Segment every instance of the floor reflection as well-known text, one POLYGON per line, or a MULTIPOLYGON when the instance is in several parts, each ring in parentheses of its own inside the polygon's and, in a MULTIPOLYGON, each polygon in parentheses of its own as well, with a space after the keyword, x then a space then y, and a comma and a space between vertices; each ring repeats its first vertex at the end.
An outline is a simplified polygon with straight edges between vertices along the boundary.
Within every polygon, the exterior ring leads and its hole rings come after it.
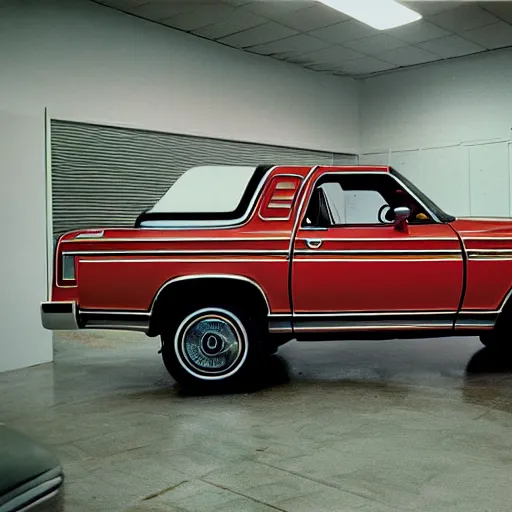
POLYGON ((475 353, 468 362, 466 370, 466 376, 462 390, 464 402, 480 406, 485 408, 478 418, 486 417, 499 411, 512 413, 512 350, 490 348, 486 347, 475 353))

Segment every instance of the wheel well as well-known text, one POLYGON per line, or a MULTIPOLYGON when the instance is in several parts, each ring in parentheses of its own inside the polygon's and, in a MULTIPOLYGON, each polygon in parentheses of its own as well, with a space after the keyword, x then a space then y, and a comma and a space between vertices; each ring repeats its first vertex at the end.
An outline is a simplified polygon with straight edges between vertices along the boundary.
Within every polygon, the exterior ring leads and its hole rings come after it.
POLYGON ((177 312, 185 306, 189 305, 199 298, 203 301, 206 296, 217 302, 232 301, 237 304, 243 304, 258 321, 265 321, 269 311, 268 301, 263 291, 254 283, 243 278, 215 277, 202 277, 200 278, 185 278, 171 281, 163 286, 155 297, 151 312, 149 335, 154 336, 161 334, 164 322, 170 311, 177 312))
POLYGON ((509 324, 512 317, 512 287, 504 297, 501 302, 497 313, 495 321, 494 330, 500 330, 505 327, 509 324))

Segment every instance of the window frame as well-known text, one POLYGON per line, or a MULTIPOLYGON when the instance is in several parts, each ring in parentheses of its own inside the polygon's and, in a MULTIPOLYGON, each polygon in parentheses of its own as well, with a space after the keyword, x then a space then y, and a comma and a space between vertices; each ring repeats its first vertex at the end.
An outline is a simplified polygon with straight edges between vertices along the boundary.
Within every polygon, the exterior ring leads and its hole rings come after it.
POLYGON ((303 230, 326 230, 334 228, 362 228, 366 227, 377 228, 388 228, 393 226, 393 223, 383 224, 379 222, 370 224, 366 223, 362 224, 342 224, 332 225, 328 227, 318 226, 309 226, 304 224, 306 216, 313 194, 317 187, 320 180, 326 177, 343 176, 353 175, 360 176, 369 176, 382 175, 387 176, 393 180, 413 199, 427 212, 430 218, 430 220, 417 225, 426 225, 439 224, 443 223, 433 211, 414 193, 394 174, 389 171, 340 171, 336 172, 328 172, 320 174, 315 179, 308 193, 308 197, 303 210, 300 214, 300 221, 299 228, 303 230))

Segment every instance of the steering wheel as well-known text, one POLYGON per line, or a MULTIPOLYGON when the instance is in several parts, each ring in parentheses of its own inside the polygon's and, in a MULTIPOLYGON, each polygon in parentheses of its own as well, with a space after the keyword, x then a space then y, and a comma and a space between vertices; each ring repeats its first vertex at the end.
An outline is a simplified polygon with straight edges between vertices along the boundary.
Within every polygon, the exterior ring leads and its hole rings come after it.
POLYGON ((389 213, 392 212, 390 205, 386 204, 385 204, 380 207, 380 208, 377 215, 378 219, 379 222, 383 224, 389 224, 393 222, 393 220, 388 218, 389 213))

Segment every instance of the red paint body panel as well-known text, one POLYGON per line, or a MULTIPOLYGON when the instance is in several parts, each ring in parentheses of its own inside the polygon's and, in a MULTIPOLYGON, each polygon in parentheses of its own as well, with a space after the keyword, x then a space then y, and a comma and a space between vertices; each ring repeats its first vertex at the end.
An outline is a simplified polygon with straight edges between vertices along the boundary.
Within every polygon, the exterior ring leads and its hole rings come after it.
POLYGON ((463 309, 472 310, 495 310, 499 308, 512 286, 512 219, 460 219, 451 224, 460 235, 469 254, 467 272, 467 283, 463 309))
POLYGON ((84 309, 148 311, 158 290, 166 283, 174 278, 185 276, 227 274, 247 277, 257 283, 265 290, 271 309, 275 313, 289 313, 288 286, 288 263, 285 258, 256 257, 249 263, 243 260, 238 263, 235 258, 225 261, 216 262, 214 257, 205 261, 180 259, 171 259, 163 257, 153 257, 151 258, 125 258, 120 260, 87 258, 80 260, 79 287, 78 303, 84 309), (98 288, 98 282, 102 283, 101 291, 98 288))
POLYGON ((497 311, 512 286, 512 220, 457 220, 450 224, 409 225, 408 233, 400 232, 389 225, 331 227, 324 230, 298 229, 309 197, 317 177, 329 172, 388 172, 388 167, 305 167, 276 167, 269 175, 253 211, 246 222, 240 226, 180 229, 105 229, 100 238, 76 239, 77 235, 98 231, 85 230, 68 233, 58 243, 56 257, 56 273, 60 272, 62 254, 75 255, 77 286, 67 287, 53 286, 52 301, 76 301, 80 310, 126 311, 143 312, 149 311, 156 295, 163 285, 172 279, 187 276, 228 274, 250 279, 264 291, 272 314, 292 313, 291 297, 295 314, 375 312, 436 312, 457 313, 462 303, 462 311, 497 311), (275 191, 269 188, 273 178, 280 175, 295 175, 299 184, 288 218, 271 218, 269 206, 275 191), (316 251, 306 245, 309 239, 321 239, 321 245, 316 251))
POLYGON ((292 276, 294 308, 297 313, 308 312, 415 311, 457 311, 460 300, 463 283, 463 265, 462 252, 458 238, 450 226, 435 224, 422 226, 410 226, 408 234, 400 233, 391 226, 373 227, 334 227, 315 235, 314 231, 300 230, 296 240, 292 276), (306 255, 302 251, 307 250, 306 240, 320 235, 323 240, 320 252, 310 251, 306 255), (405 251, 413 252, 418 251, 417 255, 400 255, 405 251), (425 255, 422 251, 432 251, 425 255))

